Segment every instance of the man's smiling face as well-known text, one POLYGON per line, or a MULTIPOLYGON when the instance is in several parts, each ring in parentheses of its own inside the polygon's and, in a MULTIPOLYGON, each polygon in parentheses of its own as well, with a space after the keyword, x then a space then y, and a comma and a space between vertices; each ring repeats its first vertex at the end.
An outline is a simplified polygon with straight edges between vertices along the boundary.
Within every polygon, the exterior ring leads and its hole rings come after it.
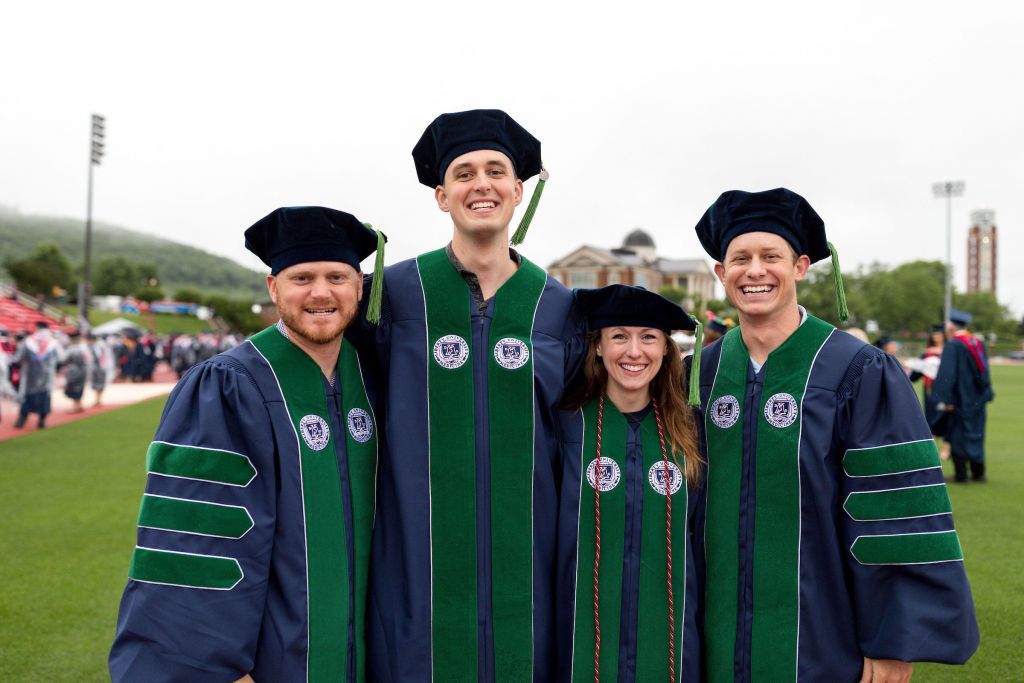
POLYGON ((439 208, 450 214, 457 230, 472 236, 507 230, 515 209, 522 200, 523 184, 515 175, 513 165, 507 156, 500 152, 491 150, 476 150, 455 158, 445 171, 444 184, 436 188, 435 195, 439 208))
POLYGON ((340 336, 358 312, 358 306, 362 293, 362 279, 358 271, 346 263, 324 261, 299 263, 282 270, 275 276, 268 276, 268 290, 287 329, 314 345, 328 345, 340 336))
POLYGON ((788 242, 778 235, 766 232, 750 232, 739 235, 729 243, 723 262, 715 264, 715 272, 723 283, 727 297, 742 317, 748 320, 770 321, 782 313, 797 306, 796 283, 804 278, 811 262, 806 255, 796 256, 788 242))

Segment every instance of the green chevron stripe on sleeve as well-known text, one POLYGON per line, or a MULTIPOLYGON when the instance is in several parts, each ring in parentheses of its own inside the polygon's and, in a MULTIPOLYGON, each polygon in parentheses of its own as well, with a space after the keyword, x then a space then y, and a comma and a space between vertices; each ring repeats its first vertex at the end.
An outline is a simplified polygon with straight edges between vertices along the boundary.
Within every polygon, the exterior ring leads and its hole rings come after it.
POLYGON ((257 473, 251 462, 246 456, 229 451, 153 441, 150 445, 147 454, 147 470, 153 474, 245 487, 254 479, 257 473))
POLYGON ((940 466, 937 450, 932 439, 868 448, 846 450, 843 460, 843 468, 847 476, 856 477, 887 475, 938 467, 940 466))
POLYGON ((944 484, 931 485, 889 490, 851 493, 844 504, 844 509, 851 518, 858 521, 873 521, 903 519, 952 513, 950 501, 944 484))
POLYGON ((963 554, 956 531, 951 531, 910 534, 859 536, 851 547, 851 554, 863 565, 923 564, 963 560, 963 554))
POLYGON ((222 590, 230 590, 242 580, 243 574, 237 559, 227 557, 200 555, 136 547, 133 554, 128 573, 129 578, 136 581, 199 589, 222 590))
POLYGON ((185 533, 236 539, 241 538, 253 527, 253 521, 245 507, 226 505, 146 494, 143 498, 138 521, 139 526, 185 533))

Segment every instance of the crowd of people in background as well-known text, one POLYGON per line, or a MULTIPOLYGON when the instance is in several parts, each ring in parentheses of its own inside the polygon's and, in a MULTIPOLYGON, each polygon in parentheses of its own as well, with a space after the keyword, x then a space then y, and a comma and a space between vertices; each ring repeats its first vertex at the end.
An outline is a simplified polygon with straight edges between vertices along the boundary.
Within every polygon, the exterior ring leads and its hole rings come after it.
POLYGON ((165 361, 179 378, 192 366, 236 345, 240 340, 233 334, 222 335, 214 333, 154 335, 128 328, 124 333, 99 336, 74 330, 66 331, 41 321, 32 333, 21 331, 12 334, 8 329, 0 328, 0 401, 7 399, 19 405, 14 427, 24 428, 30 416, 37 416, 36 427, 43 428, 52 409, 52 391, 62 384, 64 394, 72 402, 71 412, 86 411, 83 399, 87 386, 95 396, 92 406, 102 405, 104 391, 111 382, 151 382, 158 364, 165 361))

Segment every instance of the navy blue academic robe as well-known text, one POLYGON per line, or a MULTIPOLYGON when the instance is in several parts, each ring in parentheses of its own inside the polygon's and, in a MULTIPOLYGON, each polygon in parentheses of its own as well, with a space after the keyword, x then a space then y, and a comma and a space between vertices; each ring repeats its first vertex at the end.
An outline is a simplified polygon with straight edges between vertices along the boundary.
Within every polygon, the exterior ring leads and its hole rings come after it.
MULTIPOLYGON (((624 418, 606 399, 602 429, 602 476, 596 476, 596 401, 577 411, 562 411, 562 473, 558 541, 558 681, 594 681, 594 628, 595 486, 601 483, 601 557, 599 571, 600 630, 602 634, 600 680, 609 682, 634 683, 669 678, 666 490, 662 456, 654 414, 650 409, 624 418)), ((693 516, 700 493, 685 486, 681 471, 671 463, 673 548, 672 559, 676 682, 695 683, 702 680, 697 610, 700 597, 693 557, 693 516)))
POLYGON ((382 459, 371 565, 368 644, 371 678, 377 683, 445 681, 550 680, 555 665, 554 636, 555 596, 554 591, 557 502, 557 405, 582 353, 583 327, 569 291, 526 260, 480 313, 467 286, 441 250, 387 267, 381 320, 374 333, 385 378, 385 450, 382 459), (513 392, 495 389, 495 382, 523 380, 513 392), (532 283, 529 295, 517 293, 525 278, 532 283), (501 320, 513 332, 501 333, 494 329, 501 320), (510 420, 516 423, 514 431, 501 431, 510 420), (514 441, 518 445, 510 452, 498 451, 514 441), (444 383, 458 376, 457 388, 444 383), (445 289, 433 299, 434 285, 445 289))
POLYGON ((313 361, 272 327, 242 344, 190 369, 170 395, 147 457, 148 476, 139 517, 138 534, 109 661, 112 681, 147 683, 226 683, 251 673, 256 681, 365 681, 363 624, 377 444, 371 386, 369 396, 358 386, 362 368, 347 341, 336 387, 331 387, 313 361), (290 389, 300 379, 300 397, 290 389))
POLYGON ((953 412, 937 412, 932 422, 933 431, 947 440, 954 455, 978 462, 984 462, 984 446, 987 403, 994 398, 988 366, 988 359, 983 344, 979 343, 983 368, 979 367, 975 358, 964 342, 954 338, 946 343, 943 350, 940 367, 931 391, 931 400, 933 404, 943 403, 954 406, 953 412))
POLYGON ((863 658, 962 663, 977 649, 978 633, 972 600, 935 445, 911 384, 896 359, 811 316, 755 373, 737 328, 703 351, 701 390, 709 467, 699 550, 706 561, 705 660, 709 681, 797 680, 843 683, 860 680, 863 658))

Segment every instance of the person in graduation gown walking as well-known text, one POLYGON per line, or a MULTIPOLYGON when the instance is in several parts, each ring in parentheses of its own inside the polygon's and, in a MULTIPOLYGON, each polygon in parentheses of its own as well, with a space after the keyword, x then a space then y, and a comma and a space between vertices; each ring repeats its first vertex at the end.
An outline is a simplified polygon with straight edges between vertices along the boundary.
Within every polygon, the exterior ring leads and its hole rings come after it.
POLYGON ((357 683, 368 681, 365 664, 365 601, 378 449, 374 386, 345 330, 357 313, 364 286, 359 263, 381 245, 381 237, 347 213, 320 207, 290 207, 276 210, 245 231, 246 247, 271 268, 266 284, 282 319, 237 346, 190 369, 173 390, 147 454, 148 477, 138 519, 138 541, 132 556, 109 662, 112 681, 145 683, 254 681, 357 683))
POLYGON ((955 471, 954 482, 962 483, 968 482, 968 466, 973 480, 979 482, 986 481, 984 442, 985 438, 987 404, 994 399, 989 366, 988 354, 983 341, 966 329, 973 317, 969 313, 952 309, 949 314, 948 328, 949 338, 943 349, 938 373, 931 389, 931 399, 936 410, 931 419, 932 429, 949 443, 955 471))
POLYGON ((700 544, 706 561, 704 636, 708 681, 901 682, 909 679, 914 661, 963 663, 978 647, 978 631, 961 549, 934 441, 908 378, 896 358, 832 327, 798 305, 796 287, 812 263, 832 256, 841 319, 847 316, 835 250, 826 240, 823 221, 805 199, 784 188, 761 192, 725 191, 703 216, 695 229, 740 317, 738 326, 705 351, 700 377, 708 471, 700 544))
POLYGON ((576 297, 591 330, 583 369, 566 396, 561 429, 562 487, 559 518, 558 639, 561 660, 558 680, 580 682, 701 681, 700 646, 696 625, 698 592, 691 541, 691 528, 703 463, 698 444, 698 430, 678 349, 670 337, 672 330, 695 331, 697 323, 679 306, 644 288, 613 284, 597 290, 577 290, 576 297))

